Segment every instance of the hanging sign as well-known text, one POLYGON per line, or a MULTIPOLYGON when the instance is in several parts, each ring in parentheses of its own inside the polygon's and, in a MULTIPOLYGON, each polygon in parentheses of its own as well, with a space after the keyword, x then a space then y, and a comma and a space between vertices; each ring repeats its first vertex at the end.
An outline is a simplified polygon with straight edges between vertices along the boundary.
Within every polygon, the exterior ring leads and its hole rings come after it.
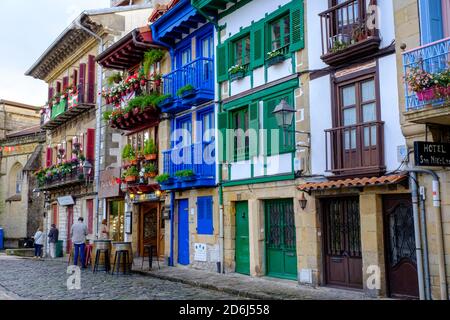
POLYGON ((75 204, 75 202, 72 196, 66 196, 62 197, 58 197, 58 204, 61 206, 70 206, 75 204))
POLYGON ((450 166, 450 143, 436 143, 416 141, 414 144, 415 162, 416 166, 435 167, 446 167, 450 166))

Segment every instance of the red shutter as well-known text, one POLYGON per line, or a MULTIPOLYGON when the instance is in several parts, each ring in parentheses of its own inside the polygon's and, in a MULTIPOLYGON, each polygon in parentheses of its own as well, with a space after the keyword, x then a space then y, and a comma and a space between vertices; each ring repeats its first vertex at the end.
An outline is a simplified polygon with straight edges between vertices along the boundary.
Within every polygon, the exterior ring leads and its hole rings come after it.
POLYGON ((47 148, 46 157, 46 166, 47 168, 51 166, 52 164, 52 148, 47 148))
POLYGON ((54 90, 49 84, 48 95, 48 101, 50 101, 53 97, 53 90, 54 90))
POLYGON ((95 129, 88 129, 87 132, 86 158, 92 165, 95 158, 95 129))
POLYGON ((86 84, 86 64, 82 63, 81 65, 80 63, 79 83, 78 86, 79 97, 79 101, 80 103, 84 103, 85 102, 86 84))
POLYGON ((92 199, 86 201, 87 213, 88 234, 93 234, 94 214, 94 208, 93 204, 94 204, 92 199))
POLYGON ((61 82, 58 81, 56 84, 56 91, 57 93, 61 93, 61 82))
POLYGON ((87 99, 88 103, 95 103, 95 56, 90 55, 88 58, 88 88, 87 99))
POLYGON ((78 83, 78 72, 75 68, 73 71, 72 78, 72 83, 74 87, 76 87, 78 83))
POLYGON ((67 76, 65 77, 63 77, 63 92, 66 90, 69 85, 69 77, 67 76))

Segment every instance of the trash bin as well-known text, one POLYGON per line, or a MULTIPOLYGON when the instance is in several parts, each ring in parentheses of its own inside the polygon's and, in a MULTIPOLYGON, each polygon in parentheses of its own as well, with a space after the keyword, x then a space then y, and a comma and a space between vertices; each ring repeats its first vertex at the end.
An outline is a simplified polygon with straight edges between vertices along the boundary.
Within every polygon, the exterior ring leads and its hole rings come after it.
POLYGON ((2 228, 0 228, 0 250, 4 250, 4 232, 2 228))
POLYGON ((64 241, 60 240, 58 241, 57 242, 55 248, 55 256, 59 258, 59 257, 63 257, 63 242, 64 241))

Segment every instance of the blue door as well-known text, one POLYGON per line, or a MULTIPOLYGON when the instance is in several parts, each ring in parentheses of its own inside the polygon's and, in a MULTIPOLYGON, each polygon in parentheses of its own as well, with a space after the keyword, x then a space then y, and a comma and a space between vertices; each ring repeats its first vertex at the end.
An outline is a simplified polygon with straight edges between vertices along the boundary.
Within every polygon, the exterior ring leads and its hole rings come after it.
POLYGON ((189 204, 188 200, 179 200, 178 203, 178 263, 182 265, 189 265, 189 222, 189 204))

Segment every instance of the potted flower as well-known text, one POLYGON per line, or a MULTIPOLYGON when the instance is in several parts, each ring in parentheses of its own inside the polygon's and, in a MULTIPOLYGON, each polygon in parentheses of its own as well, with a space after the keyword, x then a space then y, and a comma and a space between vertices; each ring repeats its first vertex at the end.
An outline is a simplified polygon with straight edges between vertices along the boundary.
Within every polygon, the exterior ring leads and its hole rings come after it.
POLYGON ((166 173, 156 176, 155 180, 160 184, 165 184, 169 183, 170 179, 170 175, 166 173))
POLYGON ((131 160, 135 158, 135 152, 131 144, 126 144, 128 145, 125 145, 122 151, 122 158, 125 166, 129 165, 131 161, 131 160))
POLYGON ((177 96, 181 97, 182 98, 186 98, 191 96, 195 94, 195 89, 192 85, 188 84, 180 88, 177 92, 177 96))
POLYGON ((173 102, 173 98, 172 95, 168 94, 160 97, 159 98, 157 102, 158 105, 162 107, 171 104, 173 102))
POLYGON ((365 26, 365 24, 359 24, 354 27, 352 34, 352 42, 356 43, 364 40, 368 38, 367 30, 365 26))
POLYGON ((245 69, 242 65, 235 65, 228 69, 229 76, 231 81, 237 80, 243 78, 245 75, 246 70, 245 69))
POLYGON ((144 166, 144 176, 146 179, 149 178, 155 178, 157 175, 158 169, 155 163, 150 163, 144 166))
POLYGON ((148 75, 151 66, 161 61, 164 57, 165 53, 163 50, 157 49, 151 49, 144 54, 143 66, 143 70, 145 75, 148 75))
POLYGON ((135 183, 139 175, 139 172, 136 166, 131 166, 125 171, 124 175, 125 181, 128 183, 135 183))
POLYGON ((285 60, 285 56, 280 48, 267 53, 267 64, 269 67, 279 63, 285 60))
POLYGON ((157 159, 157 148, 154 140, 153 139, 149 139, 145 141, 144 146, 144 153, 145 159, 149 161, 153 161, 157 159))
POLYGON ((193 171, 191 170, 180 170, 175 173, 175 176, 181 181, 191 181, 193 180, 195 176, 193 171))
POLYGON ((153 80, 156 87, 160 87, 161 85, 162 75, 160 74, 155 73, 153 76, 153 80))
POLYGON ((119 72, 115 72, 117 73, 114 73, 107 78, 107 81, 108 85, 112 86, 114 84, 119 84, 122 80, 122 76, 119 72))
POLYGON ((416 93, 419 101, 426 101, 433 100, 435 97, 433 86, 435 85, 435 80, 431 74, 424 70, 419 68, 412 68, 405 77, 406 82, 411 90, 416 93))

